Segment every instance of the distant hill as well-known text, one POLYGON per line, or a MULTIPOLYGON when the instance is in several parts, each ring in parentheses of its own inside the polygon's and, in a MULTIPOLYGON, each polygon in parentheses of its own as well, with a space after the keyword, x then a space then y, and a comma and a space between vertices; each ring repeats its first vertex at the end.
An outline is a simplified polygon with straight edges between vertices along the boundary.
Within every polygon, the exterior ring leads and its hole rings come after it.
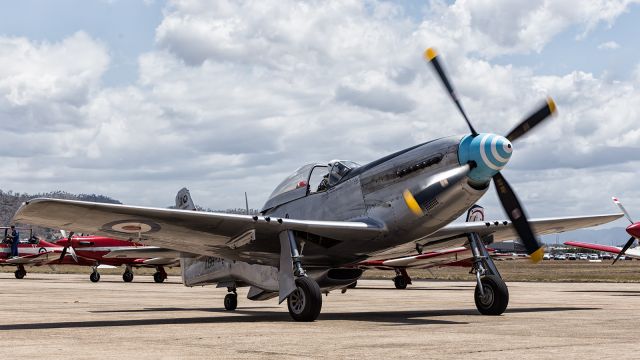
MULTIPOLYGON (((0 226, 10 225, 13 216, 23 202, 36 198, 42 197, 73 200, 89 201, 96 202, 117 204, 121 204, 121 202, 107 196, 96 194, 73 194, 62 191, 56 191, 44 193, 31 194, 0 190, 0 226)), ((58 229, 52 229, 37 227, 33 227, 34 234, 43 237, 50 237, 58 232, 58 229)), ((29 236, 27 234, 21 234, 21 238, 29 236)))

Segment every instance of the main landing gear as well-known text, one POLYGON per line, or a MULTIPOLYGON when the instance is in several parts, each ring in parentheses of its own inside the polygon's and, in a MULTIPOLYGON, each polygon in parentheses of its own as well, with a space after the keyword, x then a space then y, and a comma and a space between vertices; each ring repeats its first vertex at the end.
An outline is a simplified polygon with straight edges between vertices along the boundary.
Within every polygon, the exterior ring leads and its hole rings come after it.
POLYGON ((400 269, 397 268, 395 269, 396 275, 393 279, 396 289, 406 289, 407 285, 412 283, 410 278, 408 274, 404 268, 400 269))
POLYGON ((288 239, 291 256, 295 279, 295 289, 287 296, 287 304, 290 315, 294 320, 308 322, 316 320, 321 311, 322 305, 322 296, 320 288, 315 280, 308 277, 302 266, 301 260, 302 256, 298 251, 298 246, 293 232, 290 230, 286 232, 288 239))
POLYGON ((134 275, 132 271, 131 266, 127 265, 125 271, 122 276, 124 282, 132 282, 134 277, 134 275))
POLYGON ((23 265, 18 265, 16 270, 15 270, 14 274, 17 279, 21 279, 25 277, 27 273, 23 265))
POLYGON ((164 282, 167 278, 167 274, 163 267, 164 266, 157 266, 156 269, 156 271, 153 276, 154 280, 156 283, 160 283, 164 282))
POLYGON ((94 283, 99 282, 100 278, 100 275, 97 269, 97 266, 93 266, 92 269, 93 270, 91 274, 90 275, 90 281, 94 283))
POLYGON ((227 289, 229 293, 225 296, 224 301, 224 306, 226 310, 231 311, 235 310, 237 307, 237 295, 236 288, 234 287, 228 287, 227 289))
POLYGON ((493 261, 477 233, 473 233, 468 235, 470 245, 474 260, 472 269, 470 273, 475 274, 477 282, 474 294, 475 303, 478 310, 481 314, 488 315, 500 315, 506 310, 509 300, 509 295, 507 287, 500 275, 493 261))

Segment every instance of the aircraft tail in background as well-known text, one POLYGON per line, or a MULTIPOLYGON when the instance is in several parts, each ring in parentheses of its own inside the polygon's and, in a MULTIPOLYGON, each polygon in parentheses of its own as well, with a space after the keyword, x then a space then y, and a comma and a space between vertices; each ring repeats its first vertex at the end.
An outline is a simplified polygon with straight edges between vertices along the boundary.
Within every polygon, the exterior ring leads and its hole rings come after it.
POLYGON ((467 215, 466 222, 484 221, 485 217, 484 207, 477 205, 474 205, 468 210, 467 215))
POLYGON ((196 206, 195 205, 191 198, 189 190, 185 187, 185 188, 180 189, 176 196, 175 201, 175 207, 179 209, 188 210, 196 210, 196 206))

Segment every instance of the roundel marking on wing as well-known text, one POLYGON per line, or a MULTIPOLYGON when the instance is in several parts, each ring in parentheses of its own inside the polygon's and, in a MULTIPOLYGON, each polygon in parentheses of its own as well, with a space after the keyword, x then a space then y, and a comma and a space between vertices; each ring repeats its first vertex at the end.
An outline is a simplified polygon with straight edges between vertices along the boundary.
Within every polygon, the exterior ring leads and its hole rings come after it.
POLYGON ((154 222, 148 220, 134 219, 130 219, 126 220, 120 220, 108 223, 103 225, 102 228, 103 231, 133 234, 151 233, 159 231, 161 229, 160 225, 154 222))

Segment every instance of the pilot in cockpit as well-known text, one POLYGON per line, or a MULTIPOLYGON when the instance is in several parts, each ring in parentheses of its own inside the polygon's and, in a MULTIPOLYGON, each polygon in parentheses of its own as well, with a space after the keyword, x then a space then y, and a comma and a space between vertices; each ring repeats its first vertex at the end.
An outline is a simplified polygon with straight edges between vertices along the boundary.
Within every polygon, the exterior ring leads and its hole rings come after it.
POLYGON ((355 163, 345 161, 335 160, 331 160, 328 164, 329 171, 323 178, 318 187, 318 191, 323 191, 336 184, 354 167, 360 166, 355 163), (352 164, 352 167, 348 166, 348 164, 352 164))

